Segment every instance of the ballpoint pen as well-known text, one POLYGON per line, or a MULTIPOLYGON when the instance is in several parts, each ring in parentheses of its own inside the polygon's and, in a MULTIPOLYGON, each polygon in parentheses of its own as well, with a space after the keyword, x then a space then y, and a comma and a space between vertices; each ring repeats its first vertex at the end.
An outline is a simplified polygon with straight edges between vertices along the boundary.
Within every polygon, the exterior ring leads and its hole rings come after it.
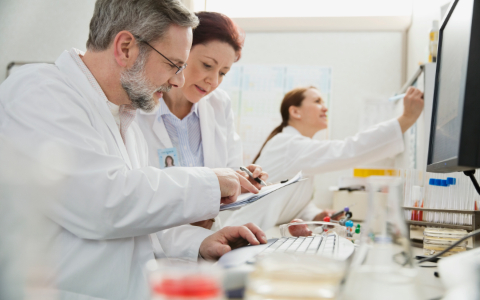
POLYGON ((258 183, 263 186, 267 186, 267 184, 262 180, 258 177, 256 178, 254 178, 252 173, 246 168, 242 166, 241 165, 240 170, 241 170, 245 172, 253 179, 258 183))
POLYGON ((406 95, 406 93, 402 93, 404 94, 397 95, 389 98, 389 101, 396 101, 401 99, 405 97, 406 95))

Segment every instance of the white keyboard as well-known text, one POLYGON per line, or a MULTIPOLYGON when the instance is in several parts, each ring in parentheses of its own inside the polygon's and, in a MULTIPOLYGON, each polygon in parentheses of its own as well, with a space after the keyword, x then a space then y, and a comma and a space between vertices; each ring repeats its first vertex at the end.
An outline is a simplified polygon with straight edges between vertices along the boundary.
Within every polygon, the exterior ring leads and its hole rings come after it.
POLYGON ((253 246, 248 246, 236 249, 227 253, 221 257, 218 264, 226 268, 235 267, 246 263, 251 264, 255 263, 257 258, 274 253, 282 252, 287 253, 307 255, 320 255, 334 258, 340 260, 346 260, 354 251, 354 246, 352 242, 340 237, 336 233, 332 233, 325 236, 319 235, 311 237, 285 237, 277 239, 271 239, 265 244, 253 246))
POLYGON ((326 236, 302 237, 297 237, 281 238, 272 243, 265 249, 255 256, 247 261, 247 263, 255 263, 257 258, 274 253, 292 253, 327 256, 332 257, 338 250, 338 235, 334 233, 326 236))

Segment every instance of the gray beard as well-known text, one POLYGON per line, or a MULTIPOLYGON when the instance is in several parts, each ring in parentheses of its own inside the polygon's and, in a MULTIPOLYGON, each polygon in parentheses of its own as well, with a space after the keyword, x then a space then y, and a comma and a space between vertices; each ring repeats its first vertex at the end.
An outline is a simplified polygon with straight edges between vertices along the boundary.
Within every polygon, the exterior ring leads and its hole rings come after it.
POLYGON ((156 107, 156 100, 154 97, 154 92, 167 92, 171 90, 172 85, 165 85, 158 87, 156 87, 148 81, 144 74, 144 69, 146 62, 147 53, 140 53, 139 56, 132 67, 122 72, 120 79, 122 87, 125 91, 131 101, 131 105, 136 109, 140 109, 146 112, 150 112, 156 107))

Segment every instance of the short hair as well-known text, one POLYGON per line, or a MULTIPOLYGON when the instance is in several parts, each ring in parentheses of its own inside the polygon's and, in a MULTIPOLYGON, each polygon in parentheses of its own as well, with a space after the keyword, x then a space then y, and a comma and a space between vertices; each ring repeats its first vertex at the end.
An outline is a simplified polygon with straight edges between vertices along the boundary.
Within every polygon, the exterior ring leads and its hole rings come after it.
POLYGON ((196 28, 199 22, 197 17, 191 12, 178 0, 97 0, 95 4, 94 13, 90 23, 90 30, 88 40, 86 45, 88 50, 97 51, 101 51, 105 50, 112 44, 115 37, 119 32, 125 30, 130 32, 136 37, 141 37, 142 41, 151 42, 161 39, 165 34, 170 26, 174 24, 184 27, 196 28))
POLYGON ((201 23, 194 29, 192 47, 198 44, 204 44, 215 40, 227 43, 233 48, 236 54, 235 62, 239 60, 241 56, 241 51, 243 47, 245 38, 245 32, 227 16, 220 13, 212 12, 199 12, 195 13, 201 23))

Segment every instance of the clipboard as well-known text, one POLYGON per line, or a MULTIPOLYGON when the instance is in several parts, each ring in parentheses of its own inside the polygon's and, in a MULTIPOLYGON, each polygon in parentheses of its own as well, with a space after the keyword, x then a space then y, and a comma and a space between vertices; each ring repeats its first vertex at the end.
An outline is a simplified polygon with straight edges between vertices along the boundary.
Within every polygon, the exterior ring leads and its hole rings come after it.
POLYGON ((235 210, 239 209, 244 206, 248 205, 257 201, 264 197, 281 189, 285 187, 302 181, 307 180, 307 178, 303 178, 301 171, 294 176, 294 177, 287 181, 283 181, 279 183, 265 187, 260 190, 258 194, 248 193, 242 194, 238 197, 236 202, 228 204, 220 205, 220 211, 231 210, 235 210))

